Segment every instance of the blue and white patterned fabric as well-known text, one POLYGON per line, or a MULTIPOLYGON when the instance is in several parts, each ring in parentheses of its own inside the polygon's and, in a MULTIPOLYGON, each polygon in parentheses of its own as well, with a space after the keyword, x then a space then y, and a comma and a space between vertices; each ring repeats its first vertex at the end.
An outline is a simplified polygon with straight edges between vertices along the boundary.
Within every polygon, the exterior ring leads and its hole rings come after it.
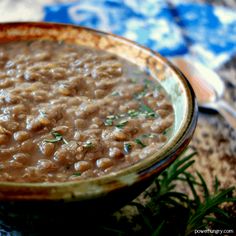
POLYGON ((215 68, 221 65, 236 53, 236 13, 229 9, 222 7, 214 7, 211 5, 193 3, 176 0, 169 1, 159 0, 81 0, 77 2, 67 3, 60 3, 44 6, 44 21, 70 23, 93 28, 114 33, 126 37, 150 48, 168 57, 183 55, 197 59, 211 68, 215 68))

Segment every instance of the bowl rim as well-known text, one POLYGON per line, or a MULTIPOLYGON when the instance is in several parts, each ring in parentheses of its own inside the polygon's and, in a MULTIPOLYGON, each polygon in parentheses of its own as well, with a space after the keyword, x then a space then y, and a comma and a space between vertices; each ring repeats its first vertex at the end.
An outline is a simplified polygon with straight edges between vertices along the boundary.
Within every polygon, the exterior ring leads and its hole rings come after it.
POLYGON ((149 53, 151 57, 163 63, 176 75, 183 86, 187 97, 186 101, 187 112, 184 116, 184 119, 180 128, 176 135, 173 136, 172 140, 162 147, 158 152, 151 155, 135 164, 113 173, 106 174, 103 176, 92 178, 62 182, 43 183, 43 182, 32 183, 24 182, 14 182, 0 181, 0 192, 3 190, 10 193, 8 197, 4 194, 0 194, 0 199, 29 200, 54 200, 58 199, 71 200, 80 200, 94 198, 115 190, 126 187, 149 178, 152 175, 160 172, 168 165, 175 160, 177 154, 183 151, 189 142, 192 136, 196 126, 198 114, 197 104, 194 92, 190 84, 182 72, 178 69, 169 61, 158 53, 146 47, 126 38, 110 33, 86 27, 70 24, 42 22, 7 22, 5 23, 0 23, 0 32, 2 28, 25 26, 30 28, 33 27, 46 28, 50 30, 52 28, 70 28, 80 30, 84 30, 96 34, 108 36, 112 40, 121 42, 123 44, 128 44, 149 53), (98 190, 97 188, 92 188, 90 192, 82 192, 78 189, 87 185, 94 186, 98 186, 103 187, 98 190), (117 179, 123 179, 124 176, 131 180, 117 183, 117 179), (141 178, 136 178, 133 173, 137 174, 141 178), (46 198, 42 199, 41 190, 46 198), (17 194, 19 189, 23 189, 23 196, 21 191, 17 194), (154 159, 158 159, 155 162, 154 159))

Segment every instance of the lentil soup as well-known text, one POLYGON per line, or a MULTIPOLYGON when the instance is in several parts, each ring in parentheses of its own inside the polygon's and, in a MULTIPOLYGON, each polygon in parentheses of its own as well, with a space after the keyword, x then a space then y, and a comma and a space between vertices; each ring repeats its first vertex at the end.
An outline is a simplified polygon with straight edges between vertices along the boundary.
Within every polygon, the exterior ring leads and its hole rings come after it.
POLYGON ((165 92, 158 82, 152 79, 147 73, 128 61, 106 52, 73 44, 43 40, 0 43, 0 181, 23 182, 61 182, 101 176, 129 166, 150 155, 167 142, 174 122, 174 115, 173 108, 165 92))

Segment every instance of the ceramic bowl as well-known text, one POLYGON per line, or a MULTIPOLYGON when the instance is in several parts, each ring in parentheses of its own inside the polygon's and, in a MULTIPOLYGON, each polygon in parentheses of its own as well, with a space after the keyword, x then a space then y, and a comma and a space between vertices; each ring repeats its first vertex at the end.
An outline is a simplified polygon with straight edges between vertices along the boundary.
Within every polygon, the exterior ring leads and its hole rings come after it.
POLYGON ((69 25, 46 23, 6 23, 0 25, 0 42, 4 42, 34 39, 48 39, 64 41, 107 51, 117 55, 136 64, 143 69, 148 70, 151 76, 163 86, 169 96, 174 108, 175 118, 175 122, 173 132, 169 140, 161 149, 157 149, 154 154, 139 162, 129 167, 116 172, 100 177, 81 180, 76 182, 54 183, 20 183, 0 182, 0 213, 2 217, 11 219, 22 219, 29 218, 42 220, 57 217, 67 217, 73 215, 72 212, 79 212, 80 216, 85 214, 92 215, 115 210, 133 199, 147 187, 157 175, 171 164, 187 146, 193 134, 197 120, 197 105, 193 91, 183 74, 179 71, 169 62, 159 54, 126 39, 115 35, 102 32, 91 29, 69 25))

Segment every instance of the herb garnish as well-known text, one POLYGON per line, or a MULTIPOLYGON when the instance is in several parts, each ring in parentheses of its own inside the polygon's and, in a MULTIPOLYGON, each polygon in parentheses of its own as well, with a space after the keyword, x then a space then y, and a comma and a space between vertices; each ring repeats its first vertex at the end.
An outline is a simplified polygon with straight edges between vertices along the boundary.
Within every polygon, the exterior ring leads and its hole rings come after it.
MULTIPOLYGON (((112 126, 114 122, 114 120, 125 117, 127 115, 125 114, 122 114, 118 115, 113 115, 107 116, 105 121, 104 122, 105 126, 112 126)), ((122 121, 119 122, 119 123, 115 125, 117 128, 122 128, 129 122, 126 120, 122 121)))
POLYGON ((104 122, 105 126, 112 126, 113 125, 113 121, 118 117, 114 115, 109 115, 111 116, 107 116, 105 121, 104 122))
POLYGON ((132 118, 137 117, 139 114, 139 112, 133 109, 128 111, 128 115, 132 118))
POLYGON ((147 146, 140 140, 142 139, 136 138, 134 141, 138 144, 143 148, 147 146))
POLYGON ((121 114, 118 116, 116 117, 119 118, 119 117, 122 118, 126 116, 126 114, 121 114))
POLYGON ((118 117, 114 115, 111 115, 107 116, 107 119, 112 119, 113 120, 117 118, 118 117))
MULTIPOLYGON (((105 127, 106 126, 110 126, 114 125, 115 122, 114 121, 120 118, 128 117, 133 118, 137 117, 140 115, 146 116, 144 117, 147 118, 156 118, 157 116, 157 114, 148 106, 142 103, 143 104, 140 104, 139 110, 136 110, 132 109, 127 111, 129 112, 125 113, 116 115, 111 115, 107 116, 104 122, 105 127)), ((119 121, 121 122, 115 125, 118 128, 123 128, 128 122, 128 120, 123 120, 125 121, 119 121)))
POLYGON ((156 118, 157 116, 157 115, 151 108, 144 104, 141 104, 139 110, 140 111, 134 110, 133 109, 128 111, 128 116, 130 116, 132 118, 138 117, 139 115, 143 115, 147 118, 156 118))
POLYGON ((122 121, 116 125, 117 128, 122 129, 128 122, 129 121, 125 120, 123 121, 122 121))
POLYGON ((132 147, 130 143, 125 143, 124 146, 124 150, 126 154, 127 152, 127 154, 131 151, 132 147))
POLYGON ((143 138, 153 138, 157 137, 157 135, 152 133, 148 134, 144 134, 140 136, 143 138))
POLYGON ((81 176, 81 173, 79 172, 75 172, 77 173, 73 173, 72 176, 81 176))
POLYGON ((140 111, 148 113, 153 112, 154 112, 150 107, 142 103, 140 106, 140 111))
POLYGON ((39 112, 42 117, 46 117, 46 113, 43 111, 39 111, 39 112))
POLYGON ((162 133, 164 135, 166 135, 169 131, 171 128, 169 128, 165 129, 162 133))
POLYGON ((55 143, 61 141, 62 141, 66 144, 68 144, 68 143, 65 139, 64 137, 63 139, 63 137, 60 133, 56 132, 51 132, 51 133, 54 137, 54 139, 45 139, 44 142, 51 143, 55 143))
POLYGON ((83 145, 83 147, 90 148, 93 146, 92 142, 89 140, 87 140, 83 145))
POLYGON ((106 119, 104 122, 105 126, 112 126, 113 124, 113 119, 106 119))
POLYGON ((146 115, 145 116, 146 118, 150 117, 153 118, 157 117, 157 115, 154 110, 153 110, 148 106, 142 103, 140 106, 140 108, 139 108, 142 113, 146 115))
POLYGON ((138 100, 139 100, 146 95, 147 91, 144 89, 142 92, 134 94, 134 98, 138 100))
POLYGON ((146 96, 148 92, 149 86, 153 84, 153 81, 146 79, 144 79, 144 88, 141 92, 137 93, 134 94, 134 98, 138 100, 142 99, 141 98, 146 96))
MULTIPOLYGON (((129 208, 133 207, 136 213, 134 218, 131 222, 129 216, 123 216, 121 220, 117 217, 113 216, 109 217, 110 220, 105 223, 102 228, 103 232, 99 231, 99 235, 112 235, 116 236, 127 235, 151 235, 155 236, 172 235, 183 235, 188 236, 193 235, 197 228, 198 229, 209 231, 209 229, 222 228, 235 229, 235 219, 233 211, 236 199, 233 195, 236 188, 232 187, 225 189, 219 188, 219 181, 215 177, 214 189, 211 191, 208 187, 206 182, 201 174, 197 172, 196 175, 189 171, 194 162, 192 159, 196 153, 189 153, 181 156, 169 167, 160 174, 155 180, 151 188, 145 191, 143 194, 145 201, 141 200, 134 201, 129 204, 129 208), (182 191, 179 191, 179 183, 184 187, 182 191), (226 207, 221 203, 230 203, 230 207, 226 207), (138 226, 140 226, 138 230, 132 230, 138 226)), ((98 229, 94 232, 98 233, 98 229)))
POLYGON ((158 136, 155 134, 149 133, 151 134, 143 134, 134 140, 134 142, 138 144, 143 148, 147 146, 148 145, 145 145, 141 139, 142 138, 154 138, 158 136))
POLYGON ((113 96, 119 96, 121 94, 117 91, 115 91, 110 94, 113 96))

